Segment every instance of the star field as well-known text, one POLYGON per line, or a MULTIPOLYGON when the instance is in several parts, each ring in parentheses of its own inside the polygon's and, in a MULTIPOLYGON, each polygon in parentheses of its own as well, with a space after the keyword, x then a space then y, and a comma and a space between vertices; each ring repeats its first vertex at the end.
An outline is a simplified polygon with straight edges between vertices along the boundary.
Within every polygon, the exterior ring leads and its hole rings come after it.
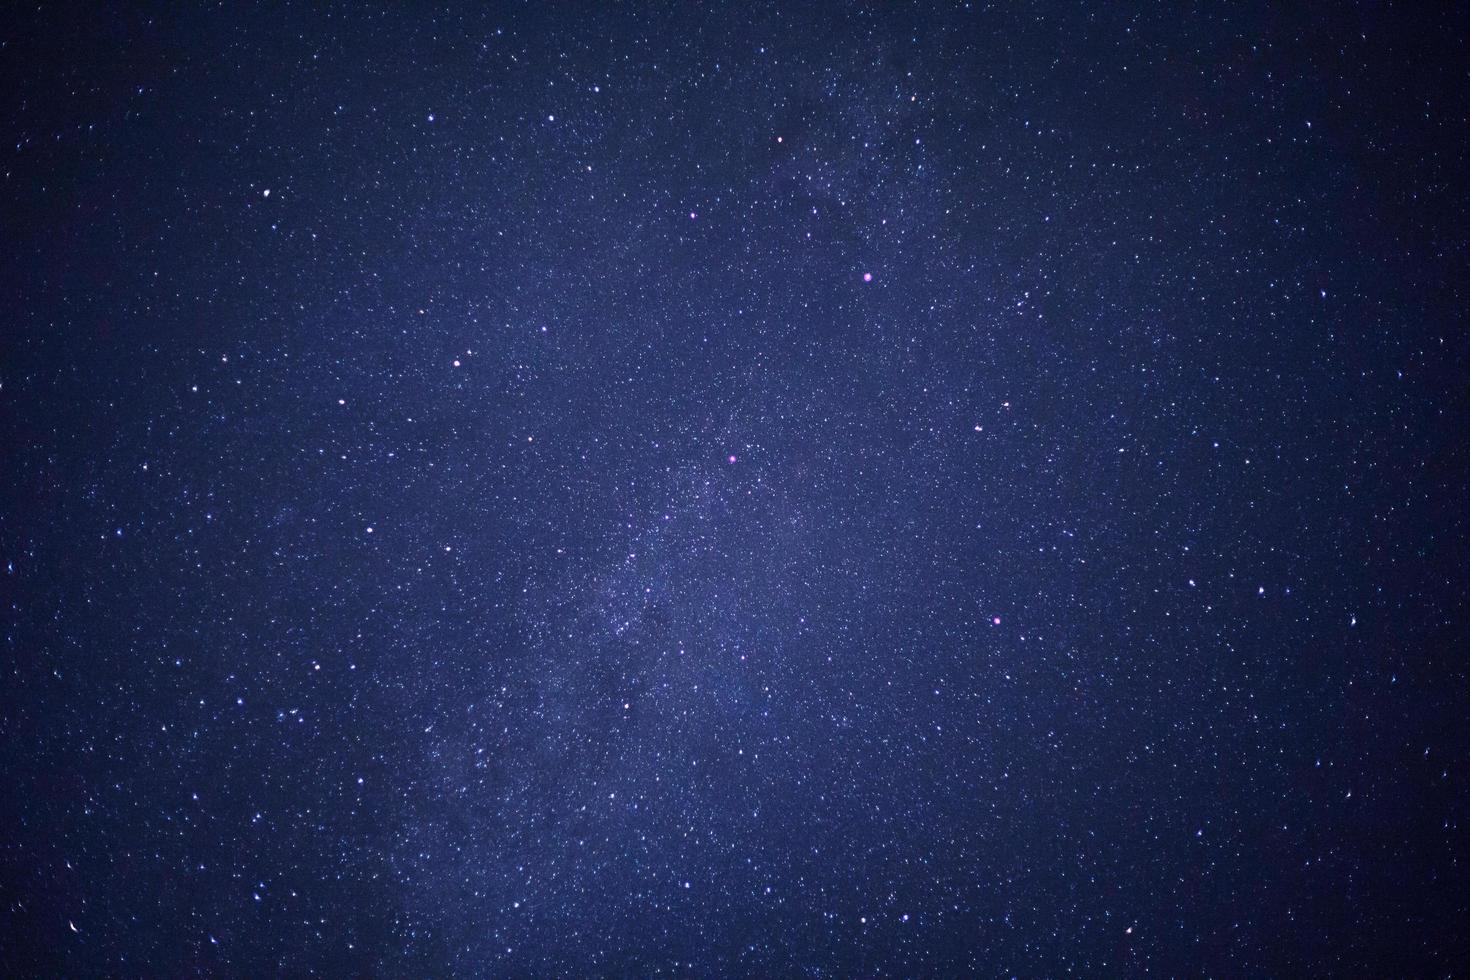
POLYGON ((1451 7, 1375 4, 1322 9, 963 4, 786 5, 114 6, 9 10, 0 42, 4 275, 0 277, 0 784, 0 972, 14 976, 1452 976, 1470 964, 1466 757, 1467 150, 1467 24, 1451 7))

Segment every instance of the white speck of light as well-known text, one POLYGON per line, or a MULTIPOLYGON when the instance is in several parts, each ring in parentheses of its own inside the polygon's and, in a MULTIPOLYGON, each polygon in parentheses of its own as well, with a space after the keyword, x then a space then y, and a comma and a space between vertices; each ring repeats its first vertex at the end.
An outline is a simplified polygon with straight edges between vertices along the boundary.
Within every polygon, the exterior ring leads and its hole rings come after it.
POLYGON ((269 188, 263 189, 263 197, 267 198, 270 196, 271 192, 269 188))

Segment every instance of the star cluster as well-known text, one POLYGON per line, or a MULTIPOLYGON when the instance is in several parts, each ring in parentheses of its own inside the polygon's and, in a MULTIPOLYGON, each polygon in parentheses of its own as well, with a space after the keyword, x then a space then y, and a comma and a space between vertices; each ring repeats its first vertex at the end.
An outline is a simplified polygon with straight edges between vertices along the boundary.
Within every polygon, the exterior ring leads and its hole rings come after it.
POLYGON ((1467 26, 1450 8, 962 4, 461 6, 453 10, 313 5, 13 10, 0 48, 5 130, 0 405, 7 443, 0 474, 0 960, 13 975, 470 976, 1449 975, 1467 959, 1465 446, 1467 395, 1467 26))

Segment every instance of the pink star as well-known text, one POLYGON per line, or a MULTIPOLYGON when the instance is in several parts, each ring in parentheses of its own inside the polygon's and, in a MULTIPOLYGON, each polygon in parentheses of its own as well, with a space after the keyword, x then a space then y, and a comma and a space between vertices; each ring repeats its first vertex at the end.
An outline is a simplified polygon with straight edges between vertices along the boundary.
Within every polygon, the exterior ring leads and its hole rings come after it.
POLYGON ((871 272, 865 272, 863 275, 863 281, 866 283, 871 283, 873 279, 873 276, 871 272))
POLYGON ((993 626, 999 626, 1002 620, 1000 616, 994 616, 991 621, 993 626))
POLYGON ((733 464, 737 462, 737 456, 731 453, 728 457, 728 463, 733 464))

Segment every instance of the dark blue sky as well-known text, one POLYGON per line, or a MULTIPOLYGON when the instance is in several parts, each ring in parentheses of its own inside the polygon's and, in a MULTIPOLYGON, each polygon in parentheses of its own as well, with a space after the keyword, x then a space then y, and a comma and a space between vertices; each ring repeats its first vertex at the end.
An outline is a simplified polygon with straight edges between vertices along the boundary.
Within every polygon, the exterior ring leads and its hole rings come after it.
POLYGON ((0 256, 0 638, 0 964, 12 976, 795 976, 1448 975, 1467 963, 1465 440, 1467 429, 1467 23, 1448 6, 1382 3, 1327 7, 1026 4, 397 6, 54 5, 6 12, 0 34, 0 256))

